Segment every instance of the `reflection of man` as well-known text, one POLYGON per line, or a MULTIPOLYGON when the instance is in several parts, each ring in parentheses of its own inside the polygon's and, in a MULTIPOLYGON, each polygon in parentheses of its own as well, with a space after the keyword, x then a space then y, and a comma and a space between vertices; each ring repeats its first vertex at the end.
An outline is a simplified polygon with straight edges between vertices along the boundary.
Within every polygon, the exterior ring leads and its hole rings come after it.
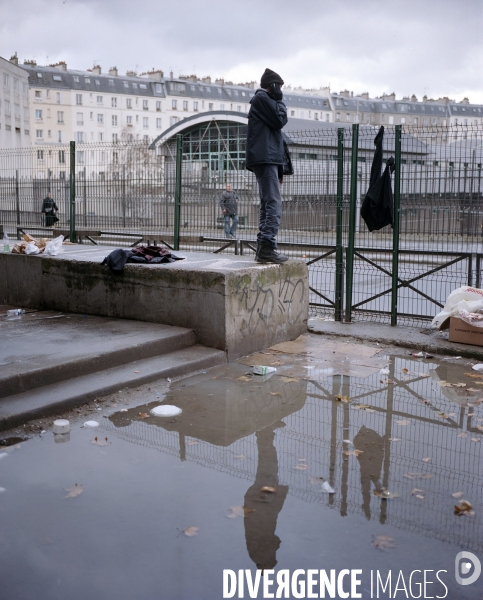
POLYGON ((379 481, 384 454, 384 438, 371 429, 363 425, 355 437, 353 441, 355 448, 362 451, 357 457, 359 462, 361 474, 361 484, 363 500, 362 508, 367 519, 369 520, 371 516, 370 508, 371 490, 371 483, 373 483, 376 490, 381 491, 382 487, 379 481))
POLYGON ((219 203, 223 213, 224 219, 224 227, 225 237, 234 239, 238 223, 238 214, 237 203, 238 197, 235 191, 234 193, 231 183, 226 185, 226 190, 222 192, 219 203))
POLYGON ((275 429, 284 426, 284 422, 280 421, 256 433, 258 453, 258 464, 255 483, 247 490, 244 501, 244 508, 250 510, 244 519, 246 543, 249 556, 256 564, 258 569, 273 569, 277 563, 276 554, 281 542, 279 537, 275 533, 278 515, 282 508, 288 491, 288 486, 278 486, 278 462, 277 453, 274 445, 275 429), (274 487, 277 491, 272 493, 260 491, 263 486, 274 487))

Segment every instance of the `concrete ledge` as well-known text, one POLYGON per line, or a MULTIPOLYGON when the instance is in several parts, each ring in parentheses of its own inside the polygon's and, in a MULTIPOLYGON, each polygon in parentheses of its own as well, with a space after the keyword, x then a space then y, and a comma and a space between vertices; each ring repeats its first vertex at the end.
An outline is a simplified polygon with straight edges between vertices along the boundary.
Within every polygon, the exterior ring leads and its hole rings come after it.
POLYGON ((131 319, 184 327, 194 330, 199 343, 225 351, 229 360, 257 351, 279 342, 296 338, 307 329, 308 307, 308 269, 303 261, 289 261, 282 265, 258 265, 250 258, 242 256, 219 256, 211 254, 176 252, 186 260, 162 265, 128 264, 121 275, 114 275, 107 267, 99 264, 114 248, 106 247, 64 246, 64 252, 56 257, 0 254, 0 281, 5 282, 0 291, 0 302, 26 308, 45 309, 131 319))

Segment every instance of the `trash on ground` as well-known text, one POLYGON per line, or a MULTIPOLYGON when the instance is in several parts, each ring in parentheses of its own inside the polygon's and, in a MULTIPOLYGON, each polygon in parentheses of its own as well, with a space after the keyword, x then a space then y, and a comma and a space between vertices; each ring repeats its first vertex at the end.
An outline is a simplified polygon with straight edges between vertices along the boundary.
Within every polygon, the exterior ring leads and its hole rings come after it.
POLYGON ((381 489, 383 490, 375 490, 374 489, 373 494, 378 497, 390 499, 399 497, 399 494, 393 493, 386 489, 381 489))
POLYGON ((143 419, 145 419, 149 417, 149 414, 147 413, 139 412, 138 414, 138 418, 143 419))
POLYGON ((70 424, 68 420, 64 419, 58 419, 53 422, 53 433, 58 434, 64 434, 69 432, 70 430, 70 424))
POLYGON ((91 444, 102 446, 108 445, 108 440, 107 436, 104 440, 100 439, 97 436, 93 439, 95 440, 91 440, 91 444))
POLYGON ((162 405, 154 407, 150 412, 153 416, 164 417, 171 417, 176 416, 182 413, 182 409, 178 407, 171 405, 162 405))
POLYGON ((426 352, 421 351, 421 352, 411 354, 415 357, 420 358, 433 358, 433 355, 426 352))
POLYGON ((336 397, 337 400, 345 403, 349 403, 350 402, 350 398, 347 396, 339 394, 337 394, 336 397))
POLYGON ((251 509, 247 507, 241 506, 231 506, 230 508, 231 512, 226 516, 229 518, 235 518, 240 517, 245 518, 247 514, 248 514, 254 511, 254 509, 251 509))
POLYGON ((479 327, 483 327, 483 290, 469 286, 463 286, 454 290, 450 293, 442 310, 433 318, 432 327, 440 329, 447 329, 449 326, 450 317, 455 316, 461 319, 467 323, 479 327))
POLYGON ((481 363, 480 363, 472 366, 472 369, 476 371, 483 371, 483 364, 481 363))
POLYGON ((390 548, 391 548, 395 547, 394 540, 394 539, 388 536, 384 535, 378 535, 375 539, 373 543, 374 546, 380 550, 386 551, 390 548))
POLYGON ((254 380, 250 377, 245 375, 243 375, 239 377, 238 376, 237 380, 241 381, 250 382, 254 380))
POLYGON ((256 365, 254 366, 253 367, 253 374, 258 375, 265 375, 270 373, 274 373, 278 370, 274 367, 272 367, 260 365, 256 365))
POLYGON ((199 527, 196 527, 192 526, 182 531, 183 534, 188 537, 192 537, 198 535, 198 533, 199 527))
POLYGON ((84 422, 84 426, 94 428, 99 426, 99 424, 97 421, 91 420, 87 420, 89 421, 84 422))
POLYGON ((277 491, 277 489, 271 486, 263 486, 260 491, 268 493, 276 493, 277 491))
POLYGON ((327 481, 324 481, 321 486, 321 491, 325 492, 330 494, 335 493, 335 489, 332 487, 330 485, 327 481))
POLYGON ((458 492, 452 493, 452 497, 456 499, 462 498, 462 497, 464 494, 464 492, 460 491, 458 492))
POLYGON ((381 374, 389 374, 389 368, 385 367, 386 368, 382 368, 379 372, 381 374))
POLYGON ((83 486, 76 483, 73 486, 69 488, 65 488, 65 491, 69 492, 67 496, 63 498, 70 499, 77 497, 83 493, 83 486))

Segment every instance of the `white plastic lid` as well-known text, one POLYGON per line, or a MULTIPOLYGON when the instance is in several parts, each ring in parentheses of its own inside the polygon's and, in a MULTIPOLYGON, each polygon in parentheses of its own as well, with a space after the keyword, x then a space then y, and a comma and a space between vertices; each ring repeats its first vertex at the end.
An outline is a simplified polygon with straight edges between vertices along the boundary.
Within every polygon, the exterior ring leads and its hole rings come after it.
POLYGON ((87 427, 92 427, 90 428, 98 427, 99 425, 98 421, 90 420, 85 422, 84 421, 84 426, 87 427))
POLYGON ((165 417, 169 417, 176 416, 182 413, 182 409, 173 405, 160 405, 155 407, 150 411, 153 416, 165 417))
POLYGON ((68 420, 64 419, 59 419, 54 421, 53 426, 53 432, 56 433, 68 433, 70 430, 70 424, 68 420))

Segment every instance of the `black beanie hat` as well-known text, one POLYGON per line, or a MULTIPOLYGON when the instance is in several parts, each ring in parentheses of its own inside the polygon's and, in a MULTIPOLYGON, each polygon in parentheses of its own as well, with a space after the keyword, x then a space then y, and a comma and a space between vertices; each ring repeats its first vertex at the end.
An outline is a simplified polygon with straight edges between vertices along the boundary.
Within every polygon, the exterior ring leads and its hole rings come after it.
POLYGON ((276 83, 280 85, 284 85, 283 79, 275 72, 268 68, 266 68, 261 78, 261 88, 268 88, 272 83, 276 83))

